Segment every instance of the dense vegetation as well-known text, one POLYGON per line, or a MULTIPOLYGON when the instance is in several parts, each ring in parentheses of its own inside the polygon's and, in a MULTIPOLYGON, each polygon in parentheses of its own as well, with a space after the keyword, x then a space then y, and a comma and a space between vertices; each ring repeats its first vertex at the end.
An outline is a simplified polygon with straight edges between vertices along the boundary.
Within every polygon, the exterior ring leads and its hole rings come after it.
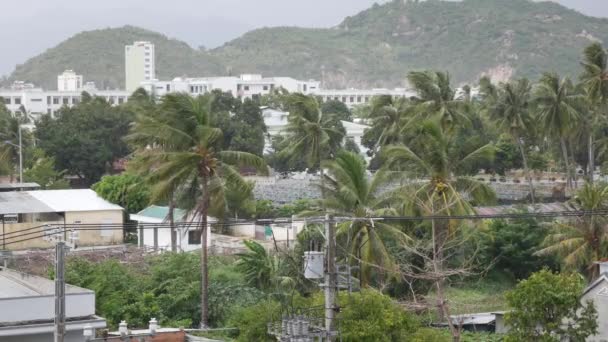
POLYGON ((347 19, 332 29, 311 29, 291 27, 265 28, 252 31, 218 48, 208 51, 196 51, 184 43, 152 32, 132 27, 99 30, 81 33, 17 67, 10 80, 31 81, 45 87, 54 87, 56 75, 66 69, 73 69, 102 88, 115 88, 124 85, 124 45, 137 40, 149 40, 156 44, 158 77, 162 78, 259 72, 265 74, 325 80, 327 86, 348 87, 394 86, 402 84, 404 72, 429 68, 449 71, 457 82, 475 82, 483 72, 505 79, 511 76, 535 78, 545 71, 552 71, 571 76, 576 74, 579 58, 578 51, 592 41, 606 41, 608 37, 608 22, 604 19, 591 18, 551 2, 534 2, 527 0, 467 0, 459 2, 443 1, 411 1, 395 0, 382 5, 377 5, 347 19))

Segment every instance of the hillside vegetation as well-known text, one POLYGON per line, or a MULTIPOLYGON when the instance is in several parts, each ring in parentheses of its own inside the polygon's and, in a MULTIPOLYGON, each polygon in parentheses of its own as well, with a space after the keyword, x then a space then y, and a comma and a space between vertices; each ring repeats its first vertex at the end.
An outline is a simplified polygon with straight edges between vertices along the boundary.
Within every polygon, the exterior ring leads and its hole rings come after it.
POLYGON ((471 82, 483 74, 490 74, 496 79, 505 79, 515 76, 537 77, 541 71, 551 70, 571 76, 575 75, 582 48, 595 40, 606 41, 608 37, 608 20, 588 17, 551 2, 532 2, 528 0, 466 0, 461 2, 428 1, 418 2, 400 0, 381 5, 377 5, 345 20, 334 28, 324 29, 311 29, 291 27, 265 28, 252 31, 218 48, 205 52, 194 50, 185 43, 148 31, 132 27, 101 30, 81 33, 19 66, 11 76, 11 80, 17 79, 31 81, 45 86, 54 85, 54 77, 64 69, 70 68, 107 87, 122 86, 124 57, 123 46, 135 40, 150 40, 156 44, 158 77, 163 78, 185 75, 193 76, 250 72, 324 80, 326 86, 345 87, 395 86, 403 84, 404 75, 409 71, 419 69, 435 69, 449 71, 456 82, 471 82))

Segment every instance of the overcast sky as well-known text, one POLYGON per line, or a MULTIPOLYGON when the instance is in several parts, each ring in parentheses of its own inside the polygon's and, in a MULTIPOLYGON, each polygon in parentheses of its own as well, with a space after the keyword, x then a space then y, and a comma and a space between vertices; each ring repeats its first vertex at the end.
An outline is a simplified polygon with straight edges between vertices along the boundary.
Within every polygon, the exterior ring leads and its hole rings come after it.
MULTIPOLYGON (((370 6, 375 2, 381 3, 388 0, 183 0, 164 1, 160 0, 3 0, 0 12, 0 39, 4 47, 0 54, 0 75, 10 73, 17 63, 21 63, 81 31, 99 28, 122 26, 127 24, 144 27, 186 41, 194 47, 201 45, 214 47, 238 36, 247 31, 258 27, 288 25, 310 27, 329 27, 337 24, 346 16, 354 14, 370 6)), ((554 0, 590 15, 608 17, 608 0, 554 0)))

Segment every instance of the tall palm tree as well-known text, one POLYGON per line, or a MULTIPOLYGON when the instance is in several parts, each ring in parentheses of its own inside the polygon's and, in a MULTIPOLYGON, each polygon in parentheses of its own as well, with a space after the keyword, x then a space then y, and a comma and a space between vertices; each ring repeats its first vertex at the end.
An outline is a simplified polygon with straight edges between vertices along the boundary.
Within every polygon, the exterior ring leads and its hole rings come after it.
MULTIPOLYGON (((532 123, 530 112, 531 87, 527 79, 520 79, 519 81, 501 84, 496 92, 490 92, 488 100, 488 111, 491 117, 496 120, 503 130, 508 132, 519 148, 523 163, 525 176, 528 182, 533 205, 535 201, 535 193, 532 178, 530 174, 522 136, 529 130, 532 123)), ((488 85, 485 90, 491 89, 488 85)))
POLYGON ((263 159, 248 153, 223 150, 223 132, 215 124, 217 114, 211 111, 213 97, 209 95, 192 97, 187 94, 168 94, 163 99, 163 104, 170 110, 170 120, 160 120, 153 116, 139 115, 133 126, 129 139, 142 140, 153 139, 163 146, 172 146, 166 149, 140 149, 137 153, 143 154, 154 168, 156 183, 152 191, 155 198, 165 198, 168 194, 177 190, 178 197, 189 203, 189 207, 201 222, 201 327, 206 327, 208 323, 208 289, 207 218, 212 196, 229 183, 234 186, 246 188, 247 184, 238 172, 238 167, 254 167, 264 174, 268 171, 263 159))
POLYGON ((336 237, 343 248, 348 260, 354 263, 356 258, 362 259, 361 272, 362 284, 369 284, 372 275, 373 265, 390 271, 397 269, 393 257, 386 248, 386 241, 401 243, 411 239, 397 227, 391 224, 378 221, 374 222, 370 219, 375 216, 396 215, 395 210, 387 206, 388 198, 379 194, 379 190, 390 180, 389 173, 385 170, 378 170, 371 179, 367 176, 366 163, 357 153, 342 151, 331 161, 325 161, 322 166, 328 170, 323 187, 326 196, 322 201, 327 211, 335 215, 353 218, 337 224, 336 237))
POLYGON ((435 71, 421 71, 417 72, 410 72, 407 77, 408 81, 418 95, 412 99, 416 105, 417 111, 425 118, 435 118, 439 120, 443 129, 447 131, 453 130, 456 126, 468 123, 468 118, 462 101, 456 97, 456 93, 450 84, 450 77, 447 73, 435 71))
MULTIPOLYGON (((551 232, 544 241, 544 248, 536 253, 540 255, 554 254, 563 258, 563 263, 567 268, 584 270, 591 280, 596 279, 599 274, 597 268, 594 263, 608 257, 608 223, 605 217, 597 215, 584 215, 570 222, 556 223, 551 232)), ((586 183, 578 193, 573 201, 576 206, 585 211, 600 210, 608 208, 608 184, 594 184, 586 183)))
POLYGON ((567 138, 572 132, 580 117, 578 109, 583 99, 576 91, 571 81, 567 78, 561 79, 557 74, 551 73, 544 74, 534 90, 534 100, 537 105, 537 110, 538 118, 547 136, 553 136, 559 139, 568 180, 569 187, 572 188, 572 183, 575 176, 570 163, 567 145, 567 138))
POLYGON ((594 183, 595 157, 594 134, 593 129, 601 116, 605 117, 608 113, 606 106, 608 105, 608 56, 601 43, 595 42, 590 45, 584 50, 582 66, 583 66, 583 72, 580 77, 582 85, 585 89, 588 99, 593 105, 593 110, 591 111, 590 124, 591 129, 587 132, 588 136, 588 144, 589 164, 590 174, 589 181, 594 183))
MULTIPOLYGON (((424 144, 411 148, 404 145, 397 145, 389 146, 384 149, 388 167, 393 168, 406 169, 426 176, 427 180, 413 185, 414 189, 405 195, 406 200, 404 211, 417 216, 448 216, 474 213, 471 201, 478 204, 493 202, 496 195, 490 187, 466 175, 467 170, 472 170, 477 163, 491 161, 495 153, 495 149, 493 145, 488 144, 464 155, 456 147, 454 135, 446 132, 437 120, 431 120, 421 124, 418 140, 423 140, 424 144)), ((445 276, 443 276, 445 259, 444 254, 449 236, 456 231, 449 220, 439 220, 431 219, 431 225, 432 247, 433 247, 432 262, 433 273, 436 275, 435 284, 440 301, 438 306, 440 317, 449 317, 449 306, 443 299, 445 276)), ((452 328, 454 334, 458 333, 452 328)))

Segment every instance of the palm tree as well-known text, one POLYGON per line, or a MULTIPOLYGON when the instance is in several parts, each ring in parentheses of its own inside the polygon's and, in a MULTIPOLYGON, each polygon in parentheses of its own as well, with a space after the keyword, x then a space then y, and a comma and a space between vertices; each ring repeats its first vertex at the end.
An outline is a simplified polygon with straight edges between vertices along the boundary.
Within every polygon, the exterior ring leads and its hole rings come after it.
POLYGON ((246 188, 247 184, 238 172, 237 167, 254 167, 264 174, 268 171, 263 159, 248 153, 222 150, 223 132, 215 126, 216 114, 211 109, 213 97, 209 95, 192 97, 187 94, 168 94, 163 99, 163 107, 172 109, 168 119, 160 120, 153 116, 139 115, 133 126, 129 140, 152 140, 167 148, 140 149, 137 153, 144 155, 150 165, 154 166, 154 172, 156 183, 153 189, 153 198, 163 198, 177 190, 178 198, 185 200, 201 224, 201 327, 206 327, 208 323, 208 289, 207 218, 212 196, 229 183, 233 186, 246 188))
MULTIPOLYGON (((596 279, 599 274, 597 268, 593 263, 608 258, 608 234, 606 217, 588 214, 580 217, 571 222, 556 223, 551 232, 544 241, 544 248, 536 253, 540 255, 548 255, 553 254, 562 257, 565 267, 573 269, 583 269, 591 280, 596 279)), ((578 193, 573 201, 576 206, 585 211, 602 210, 608 208, 608 184, 594 184, 586 183, 578 193)))
POLYGON ((519 81, 512 83, 511 82, 502 84, 497 91, 492 92, 490 86, 485 85, 485 89, 489 94, 487 95, 488 105, 487 105, 490 116, 495 119, 504 131, 508 132, 519 148, 523 163, 525 176, 528 182, 533 205, 535 201, 535 195, 533 183, 530 174, 522 136, 529 130, 532 124, 532 120, 530 114, 530 99, 531 87, 527 79, 520 79, 519 81))
POLYGON ((401 244, 410 238, 397 227, 389 223, 379 222, 373 222, 371 218, 377 216, 396 215, 395 210, 386 206, 388 198, 379 194, 379 190, 390 180, 389 173, 385 170, 381 170, 375 173, 372 179, 368 178, 365 161, 357 153, 341 151, 334 160, 324 162, 322 166, 328 170, 323 187, 326 196, 322 201, 327 211, 334 215, 348 217, 353 219, 339 223, 336 229, 336 237, 340 242, 350 262, 355 262, 357 257, 362 260, 361 271, 362 284, 369 284, 372 273, 373 265, 389 272, 397 269, 393 258, 387 249, 386 242, 391 240, 401 244))
MULTIPOLYGON (((388 167, 410 170, 426 176, 429 180, 413 185, 415 188, 402 197, 406 199, 404 211, 415 216, 448 216, 474 213, 471 201, 478 204, 492 202, 496 199, 493 190, 488 186, 472 178, 464 175, 468 170, 472 170, 477 163, 492 161, 495 151, 494 145, 487 144, 463 156, 457 148, 455 142, 455 136, 444 131, 441 124, 435 119, 421 124, 418 139, 425 142, 414 149, 404 145, 397 145, 389 146, 384 149, 388 167)), ((438 309, 440 317, 449 317, 449 309, 447 303, 443 300, 444 292, 444 283, 446 278, 443 268, 445 261, 444 253, 449 237, 454 231, 449 220, 439 220, 431 219, 432 248, 432 265, 439 302, 438 309)), ((459 335, 455 328, 451 326, 454 336, 459 335)))
POLYGON ((537 110, 538 118, 547 136, 552 136, 560 138, 559 139, 568 180, 569 187, 572 188, 572 183, 574 176, 569 159, 566 141, 580 117, 578 109, 583 99, 580 95, 576 93, 573 85, 570 80, 566 78, 562 79, 556 74, 552 73, 547 73, 543 75, 534 92, 534 100, 537 105, 537 110))
POLYGON ((310 169, 319 167, 321 175, 321 183, 324 179, 324 171, 321 165, 322 160, 333 157, 337 151, 341 148, 343 139, 345 132, 341 123, 330 114, 323 114, 320 109, 317 101, 314 97, 305 95, 298 93, 290 94, 286 99, 287 107, 289 110, 288 124, 285 130, 286 136, 286 145, 278 156, 288 157, 290 161, 300 160, 304 159, 310 169))
POLYGON ((237 268, 244 274, 245 280, 248 284, 264 291, 274 290, 280 288, 293 287, 294 282, 292 278, 282 275, 282 264, 284 260, 278 256, 269 254, 267 250, 261 245, 254 241, 243 241, 249 252, 238 254, 239 259, 236 264, 237 268))
POLYGON ((416 92, 417 96, 413 100, 417 108, 417 112, 421 114, 424 118, 435 118, 439 120, 443 129, 447 132, 454 129, 456 126, 468 123, 468 118, 462 101, 456 98, 456 93, 451 87, 449 74, 443 72, 433 71, 422 71, 418 72, 410 72, 407 77, 410 84, 416 92))
POLYGON ((594 133, 593 128, 597 123, 601 115, 607 115, 606 106, 608 103, 608 56, 601 43, 596 42, 588 46, 584 51, 584 59, 582 63, 583 68, 583 72, 580 78, 589 100, 593 105, 593 110, 591 111, 590 124, 591 129, 587 132, 588 136, 588 145, 589 163, 590 175, 589 180, 592 184, 594 180, 595 160, 594 133))
POLYGON ((381 95, 373 98, 371 106, 371 112, 369 116, 371 123, 371 128, 365 132, 365 140, 374 142, 374 152, 378 152, 379 148, 386 145, 398 143, 403 137, 403 133, 407 126, 409 115, 410 104, 408 99, 400 98, 394 98, 389 95, 381 95))

